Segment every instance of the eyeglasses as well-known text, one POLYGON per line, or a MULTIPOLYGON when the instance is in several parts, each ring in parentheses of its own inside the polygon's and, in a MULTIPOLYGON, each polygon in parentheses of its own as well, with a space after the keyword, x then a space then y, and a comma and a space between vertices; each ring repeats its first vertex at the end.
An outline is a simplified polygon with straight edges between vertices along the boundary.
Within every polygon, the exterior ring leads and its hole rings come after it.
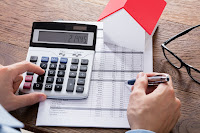
POLYGON ((200 70, 199 70, 195 68, 190 65, 189 65, 184 62, 177 56, 171 51, 166 47, 166 45, 177 38, 182 36, 186 34, 192 30, 200 26, 200 25, 196 25, 196 26, 190 28, 180 33, 175 36, 164 42, 161 46, 163 50, 163 53, 168 62, 173 66, 178 69, 182 68, 184 66, 186 69, 188 74, 196 83, 200 84, 200 70))

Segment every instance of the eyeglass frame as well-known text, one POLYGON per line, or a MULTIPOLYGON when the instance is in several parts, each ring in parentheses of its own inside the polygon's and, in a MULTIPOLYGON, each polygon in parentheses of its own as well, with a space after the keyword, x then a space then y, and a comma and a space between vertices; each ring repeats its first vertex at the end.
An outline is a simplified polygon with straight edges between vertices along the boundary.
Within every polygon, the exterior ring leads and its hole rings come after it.
POLYGON ((180 59, 179 57, 166 47, 166 45, 170 43, 172 41, 186 34, 192 30, 200 26, 200 25, 195 25, 197 26, 194 26, 178 34, 164 42, 161 46, 163 51, 163 53, 168 62, 173 66, 178 69, 180 69, 184 66, 186 69, 188 74, 196 83, 200 84, 200 81, 198 81, 192 77, 191 73, 191 69, 195 70, 196 72, 200 73, 200 70, 199 70, 188 64, 187 64, 180 59), (164 50, 166 50, 171 54, 177 59, 179 60, 181 64, 180 67, 178 67, 172 63, 170 61, 167 57, 164 50))

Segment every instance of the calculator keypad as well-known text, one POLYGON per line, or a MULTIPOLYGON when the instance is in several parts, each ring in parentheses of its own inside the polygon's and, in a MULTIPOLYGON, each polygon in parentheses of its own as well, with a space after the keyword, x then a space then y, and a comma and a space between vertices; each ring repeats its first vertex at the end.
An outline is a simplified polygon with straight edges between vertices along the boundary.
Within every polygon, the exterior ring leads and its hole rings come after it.
POLYGON ((44 81, 44 76, 40 76, 40 74, 37 78, 37 82, 39 83, 43 83, 44 81))
POLYGON ((46 84, 45 86, 45 90, 51 91, 52 90, 52 86, 54 85, 50 84, 46 84))
POLYGON ((47 69, 47 63, 43 63, 43 61, 40 65, 41 68, 43 69, 47 69))
POLYGON ((56 70, 57 66, 57 64, 53 63, 51 63, 49 67, 49 69, 51 69, 56 70))
POLYGON ((64 64, 60 64, 59 66, 59 70, 66 70, 66 65, 64 64))
POLYGON ((37 56, 32 56, 31 55, 30 62, 37 62, 38 58, 37 56))
POLYGON ((29 83, 25 82, 23 88, 24 89, 30 89, 31 87, 31 83, 29 83))
POLYGON ((71 60, 71 64, 68 64, 69 59, 64 57, 60 58, 56 57, 50 57, 42 56, 40 61, 39 63, 39 58, 36 56, 31 56, 30 58, 30 62, 37 64, 38 61, 40 66, 40 67, 46 71, 43 75, 38 75, 38 76, 31 72, 27 72, 25 78, 25 82, 23 86, 23 89, 30 89, 32 85, 32 82, 35 81, 33 84, 33 90, 43 90, 44 87, 44 91, 51 91, 60 92, 64 89, 68 93, 76 92, 77 93, 83 93, 84 91, 85 80, 87 76, 87 72, 89 60, 87 59, 78 59, 72 58, 71 60), (32 80, 35 76, 36 80, 32 80), (67 66, 71 67, 67 69, 67 66), (63 86, 67 86, 65 87, 63 89, 63 86), (68 75, 68 77, 65 76, 68 75))
POLYGON ((47 77, 46 82, 47 83, 53 83, 54 81, 54 77, 47 77))
POLYGON ((42 57, 41 60, 41 62, 48 62, 49 61, 49 57, 42 57))
POLYGON ((75 79, 69 78, 68 80, 67 87, 66 91, 69 92, 73 92, 74 91, 75 79))
POLYGON ((63 84, 64 78, 57 78, 56 83, 57 84, 63 84))
POLYGON ((33 89, 38 90, 42 90, 43 84, 41 83, 34 83, 33 89))
POLYGON ((62 89, 62 85, 55 85, 55 91, 61 91, 62 89))

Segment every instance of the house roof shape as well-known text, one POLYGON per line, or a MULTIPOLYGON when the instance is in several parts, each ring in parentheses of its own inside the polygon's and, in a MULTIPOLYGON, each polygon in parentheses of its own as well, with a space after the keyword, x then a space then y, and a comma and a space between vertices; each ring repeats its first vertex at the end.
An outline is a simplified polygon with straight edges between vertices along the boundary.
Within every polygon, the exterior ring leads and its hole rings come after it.
POLYGON ((100 21, 118 11, 122 9, 125 9, 144 30, 150 35, 151 35, 162 13, 166 5, 166 2, 163 0, 110 0, 109 2, 100 16, 98 20, 99 21, 100 21))

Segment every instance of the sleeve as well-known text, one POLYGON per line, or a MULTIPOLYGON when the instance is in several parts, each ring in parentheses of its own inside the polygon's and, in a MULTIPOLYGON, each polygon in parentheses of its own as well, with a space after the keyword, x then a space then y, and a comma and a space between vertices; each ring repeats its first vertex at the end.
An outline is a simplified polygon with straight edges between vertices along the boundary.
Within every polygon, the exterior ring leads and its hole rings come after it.
POLYGON ((20 122, 11 115, 3 108, 1 104, 0 105, 0 133, 12 133, 10 132, 15 133, 21 133, 17 130, 13 128, 22 128, 24 126, 23 123, 20 122))
POLYGON ((125 133, 155 133, 155 132, 147 130, 141 129, 138 129, 134 130, 130 130, 125 133))

